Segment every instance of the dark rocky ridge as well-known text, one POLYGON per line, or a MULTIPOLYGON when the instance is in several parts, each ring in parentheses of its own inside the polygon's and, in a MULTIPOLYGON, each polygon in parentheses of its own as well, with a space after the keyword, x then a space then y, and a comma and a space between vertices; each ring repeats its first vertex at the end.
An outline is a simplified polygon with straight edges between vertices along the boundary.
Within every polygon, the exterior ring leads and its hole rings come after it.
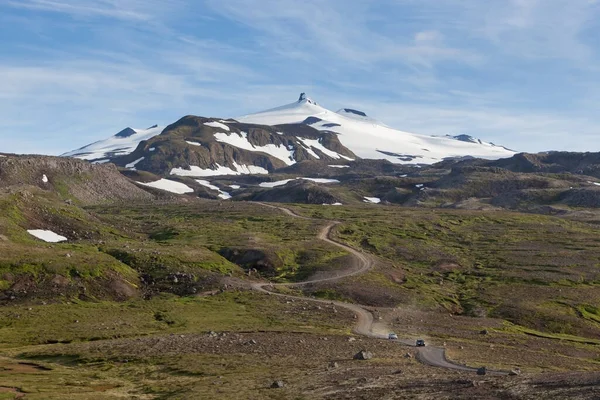
MULTIPOLYGON (((191 165, 204 169, 214 169, 217 165, 236 170, 235 164, 261 167, 270 172, 287 167, 285 162, 265 152, 251 151, 218 141, 214 137, 215 133, 221 132, 230 135, 246 135, 248 142, 254 146, 274 145, 284 147, 293 153, 294 161, 316 160, 298 138, 317 140, 326 148, 347 157, 355 159, 355 155, 341 144, 336 134, 332 132, 322 132, 308 126, 300 124, 280 125, 274 127, 233 122, 226 122, 231 131, 204 125, 214 119, 191 116, 186 116, 168 127, 159 135, 140 143, 134 152, 128 155, 114 158, 110 161, 123 167, 143 157, 144 159, 135 165, 136 169, 148 171, 161 176, 169 176, 173 168, 189 169, 191 165), (197 142, 200 146, 192 145, 186 142, 197 142)), ((313 152, 317 154, 321 160, 335 160, 313 147, 313 152)))

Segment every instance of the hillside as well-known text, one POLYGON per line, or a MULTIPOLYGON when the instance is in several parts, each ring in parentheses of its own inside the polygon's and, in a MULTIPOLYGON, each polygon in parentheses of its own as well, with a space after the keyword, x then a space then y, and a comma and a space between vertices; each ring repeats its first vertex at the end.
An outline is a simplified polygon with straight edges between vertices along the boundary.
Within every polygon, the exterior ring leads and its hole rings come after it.
POLYGON ((8 155, 0 158, 0 191, 7 192, 23 187, 34 187, 56 195, 63 200, 69 200, 81 205, 91 205, 124 201, 141 201, 153 199, 155 196, 143 190, 121 174, 115 165, 94 165, 77 159, 46 156, 24 156, 8 155))

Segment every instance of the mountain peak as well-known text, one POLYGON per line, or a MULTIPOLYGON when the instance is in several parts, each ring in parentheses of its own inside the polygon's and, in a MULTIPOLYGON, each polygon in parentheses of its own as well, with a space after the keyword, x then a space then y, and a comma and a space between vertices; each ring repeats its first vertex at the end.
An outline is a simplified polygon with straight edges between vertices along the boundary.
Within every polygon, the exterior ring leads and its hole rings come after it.
POLYGON ((136 134, 136 131, 129 127, 126 128, 114 135, 115 137, 122 138, 126 138, 136 134))
POLYGON ((308 104, 318 105, 315 101, 308 97, 307 97, 306 93, 302 92, 299 97, 298 102, 299 103, 310 103, 308 104))

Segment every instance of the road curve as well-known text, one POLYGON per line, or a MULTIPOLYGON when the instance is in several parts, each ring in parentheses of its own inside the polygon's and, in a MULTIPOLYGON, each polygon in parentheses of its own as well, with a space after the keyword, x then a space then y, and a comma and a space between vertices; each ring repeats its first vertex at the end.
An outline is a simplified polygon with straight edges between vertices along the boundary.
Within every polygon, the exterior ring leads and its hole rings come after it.
MULTIPOLYGON (((357 261, 355 266, 332 277, 324 278, 292 283, 255 283, 251 284, 252 289, 267 294, 291 299, 306 300, 323 304, 332 304, 338 307, 347 309, 355 313, 357 319, 353 329, 353 333, 372 338, 387 339, 386 335, 378 334, 373 332, 373 314, 362 306, 356 304, 310 298, 283 294, 268 290, 277 287, 294 287, 317 283, 332 281, 365 273, 374 266, 374 259, 370 256, 331 238, 331 231, 340 221, 328 221, 327 225, 321 229, 318 235, 319 239, 343 249, 353 255, 357 261)), ((445 356, 445 349, 438 347, 429 346, 417 348, 417 359, 422 363, 431 366, 461 371, 476 372, 476 368, 469 367, 448 361, 445 356)), ((281 211, 290 216, 306 220, 314 219, 297 214, 288 208, 257 202, 256 204, 281 211)), ((415 346, 415 341, 407 339, 399 339, 398 342, 409 346, 415 346)), ((495 371, 494 374, 506 374, 503 372, 495 371)))

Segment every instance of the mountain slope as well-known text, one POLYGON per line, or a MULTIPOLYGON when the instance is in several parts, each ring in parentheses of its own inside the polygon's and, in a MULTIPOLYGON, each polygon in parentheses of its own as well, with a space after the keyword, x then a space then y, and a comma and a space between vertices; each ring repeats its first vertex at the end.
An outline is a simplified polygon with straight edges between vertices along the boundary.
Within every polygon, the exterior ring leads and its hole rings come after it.
POLYGON ((361 158, 374 159, 386 159, 394 163, 417 164, 432 164, 448 158, 473 157, 494 159, 510 157, 516 153, 501 146, 476 140, 466 142, 463 137, 443 137, 419 135, 393 129, 367 116, 364 112, 347 108, 334 112, 320 106, 314 101, 302 94, 297 102, 265 111, 236 118, 241 122, 267 125, 290 124, 298 124, 303 123, 322 131, 331 131, 337 133, 342 144, 361 158))

